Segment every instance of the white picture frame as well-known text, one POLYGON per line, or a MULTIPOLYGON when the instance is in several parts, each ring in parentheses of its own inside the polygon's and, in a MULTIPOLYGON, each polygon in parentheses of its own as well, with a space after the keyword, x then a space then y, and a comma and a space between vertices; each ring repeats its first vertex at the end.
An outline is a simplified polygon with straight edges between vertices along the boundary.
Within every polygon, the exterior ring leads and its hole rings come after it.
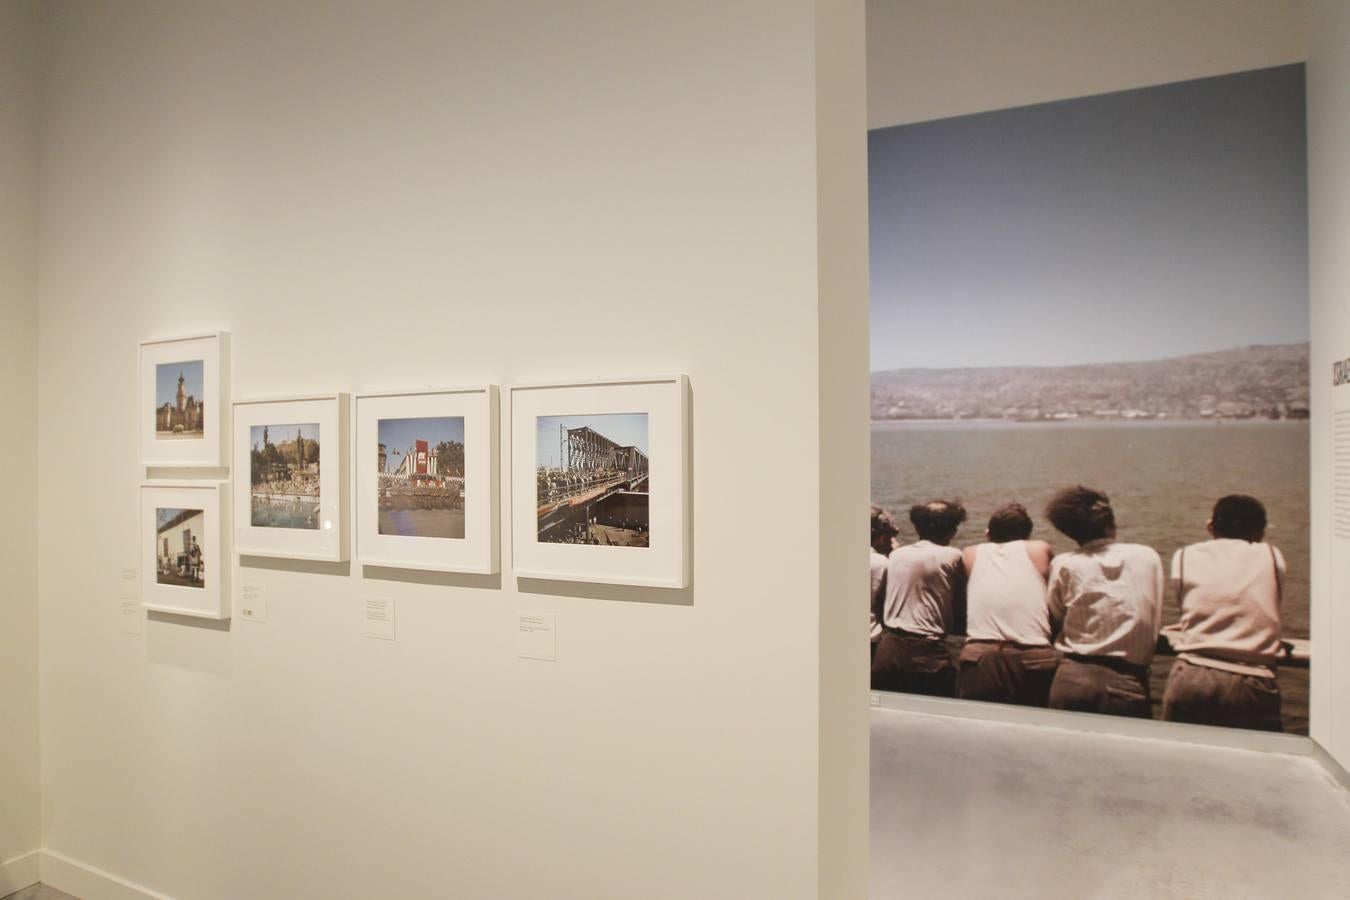
POLYGON ((143 341, 139 346, 138 422, 141 464, 147 467, 190 467, 215 468, 228 466, 228 433, 230 417, 229 335, 224 330, 196 335, 143 341))
POLYGON ((226 482, 166 482, 143 482, 140 489, 142 540, 142 607, 152 611, 217 620, 230 619, 230 578, 233 561, 228 553, 229 509, 226 482))
POLYGON ((473 574, 495 574, 500 572, 498 389, 494 384, 468 387, 358 394, 355 399, 355 455, 356 559, 363 565, 473 574), (434 450, 441 442, 462 444, 462 470, 441 464, 434 450), (429 505, 423 509, 400 508, 406 505, 429 505))
POLYGON ((680 589, 689 586, 689 383, 685 375, 510 386, 511 432, 512 571, 517 577, 680 589), (592 442, 591 449, 574 447, 573 439, 592 442), (557 453, 552 450, 554 427, 558 428, 557 453), (569 539, 600 543, 568 543, 569 539), (641 449, 645 426, 646 450, 641 449))
POLYGON ((342 393, 288 398, 238 401, 233 406, 234 494, 235 551, 238 555, 344 562, 348 560, 348 430, 350 395, 342 393), (254 443, 267 458, 255 474, 254 443), (254 477, 261 478, 258 494, 259 505, 254 504, 254 477), (298 447, 304 458, 303 464, 294 457, 298 447))

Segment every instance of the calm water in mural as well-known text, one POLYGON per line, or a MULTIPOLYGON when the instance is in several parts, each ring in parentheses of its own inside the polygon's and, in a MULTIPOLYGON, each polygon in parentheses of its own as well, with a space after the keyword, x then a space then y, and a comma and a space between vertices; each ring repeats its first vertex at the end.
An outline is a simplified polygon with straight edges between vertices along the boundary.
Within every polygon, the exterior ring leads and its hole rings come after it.
MULTIPOLYGON (((1041 512, 1054 490, 1067 484, 1082 483, 1107 491, 1116 510, 1121 539, 1153 545, 1169 567, 1172 553, 1184 544, 1206 539, 1205 525, 1214 500, 1227 493, 1250 493, 1266 503, 1271 523, 1267 538, 1284 552, 1289 569, 1284 610, 1285 637, 1309 637, 1309 450, 1307 422, 1265 421, 1167 422, 1080 421, 1060 423, 1016 423, 965 421, 874 422, 872 426, 872 499, 894 512, 905 543, 916 538, 904 514, 912 503, 933 498, 961 498, 971 515, 955 541, 959 546, 980 541, 990 513, 1002 503, 1015 500, 1027 505, 1037 523, 1035 537, 1050 541, 1057 550, 1069 549, 1072 543, 1049 527, 1041 512)), ((1308 670, 1287 668, 1281 671, 1287 731, 1306 732, 1308 670)), ((1160 659, 1154 667, 1155 698, 1160 698, 1170 662, 1160 659)), ((1179 619, 1174 597, 1168 594, 1165 619, 1168 624, 1179 619)))
MULTIPOLYGON (((1309 546, 1308 491, 1309 451, 1307 422, 1111 422, 1022 423, 954 422, 875 422, 872 427, 872 498, 895 513, 905 541, 915 539, 904 513, 911 504, 936 497, 959 497, 971 514, 956 543, 978 543, 991 511, 1011 499, 1025 504, 1037 522, 1035 537, 1050 541, 1058 550, 1071 548, 1071 542, 1053 530, 1040 514, 1053 492, 1064 485, 1080 483, 1106 490, 1116 511, 1121 539, 1153 545, 1169 566, 1172 553, 1185 544, 1206 539, 1205 525, 1214 501, 1227 493, 1249 493, 1266 503, 1271 523, 1267 538, 1284 552, 1289 570, 1283 621, 1287 637, 1308 638, 1309 546)), ((1170 596, 1167 622, 1177 621, 1178 612, 1170 596)))

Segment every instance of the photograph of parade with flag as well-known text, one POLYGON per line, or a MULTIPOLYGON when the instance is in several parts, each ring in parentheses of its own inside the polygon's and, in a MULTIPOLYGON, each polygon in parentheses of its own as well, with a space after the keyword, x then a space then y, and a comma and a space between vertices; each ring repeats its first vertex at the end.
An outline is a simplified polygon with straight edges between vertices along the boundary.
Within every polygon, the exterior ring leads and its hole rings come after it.
POLYGON ((378 534, 453 539, 465 538, 465 417, 392 418, 378 420, 378 534))

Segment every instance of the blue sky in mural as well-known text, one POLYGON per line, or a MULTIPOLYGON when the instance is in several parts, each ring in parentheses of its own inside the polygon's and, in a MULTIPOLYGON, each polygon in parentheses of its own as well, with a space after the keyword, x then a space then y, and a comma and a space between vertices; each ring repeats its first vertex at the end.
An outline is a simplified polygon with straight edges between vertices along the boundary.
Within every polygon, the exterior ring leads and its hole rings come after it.
POLYGON ((1306 146, 1303 66, 1295 65, 884 129, 869 134, 871 250, 871 368, 1071 364, 1160 358, 1253 345, 1308 341, 1306 146))

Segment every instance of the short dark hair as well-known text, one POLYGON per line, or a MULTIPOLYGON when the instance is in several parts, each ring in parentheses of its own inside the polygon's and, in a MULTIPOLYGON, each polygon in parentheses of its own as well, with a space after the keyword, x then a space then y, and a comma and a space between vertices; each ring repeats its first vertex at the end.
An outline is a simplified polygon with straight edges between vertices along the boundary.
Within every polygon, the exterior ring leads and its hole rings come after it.
POLYGON ((999 507, 990 517, 988 525, 988 535, 991 542, 998 543, 1028 539, 1032 533, 1034 524, 1023 504, 1012 502, 999 507))
POLYGON ((920 539, 929 540, 949 539, 954 536, 961 523, 965 521, 967 512, 959 500, 936 500, 912 506, 909 512, 909 517, 920 539))
POLYGON ((1046 516, 1055 528, 1078 543, 1083 544, 1109 536, 1116 525, 1109 498, 1104 492, 1080 485, 1058 491, 1046 507, 1046 516))
POLYGON ((1212 514, 1213 531, 1217 538, 1234 538, 1254 542, 1262 540, 1267 526, 1267 513, 1263 504, 1256 498, 1246 495, 1226 495, 1216 502, 1212 514))
POLYGON ((899 530, 889 512, 880 506, 872 505, 870 523, 872 540, 885 536, 895 536, 899 530))

